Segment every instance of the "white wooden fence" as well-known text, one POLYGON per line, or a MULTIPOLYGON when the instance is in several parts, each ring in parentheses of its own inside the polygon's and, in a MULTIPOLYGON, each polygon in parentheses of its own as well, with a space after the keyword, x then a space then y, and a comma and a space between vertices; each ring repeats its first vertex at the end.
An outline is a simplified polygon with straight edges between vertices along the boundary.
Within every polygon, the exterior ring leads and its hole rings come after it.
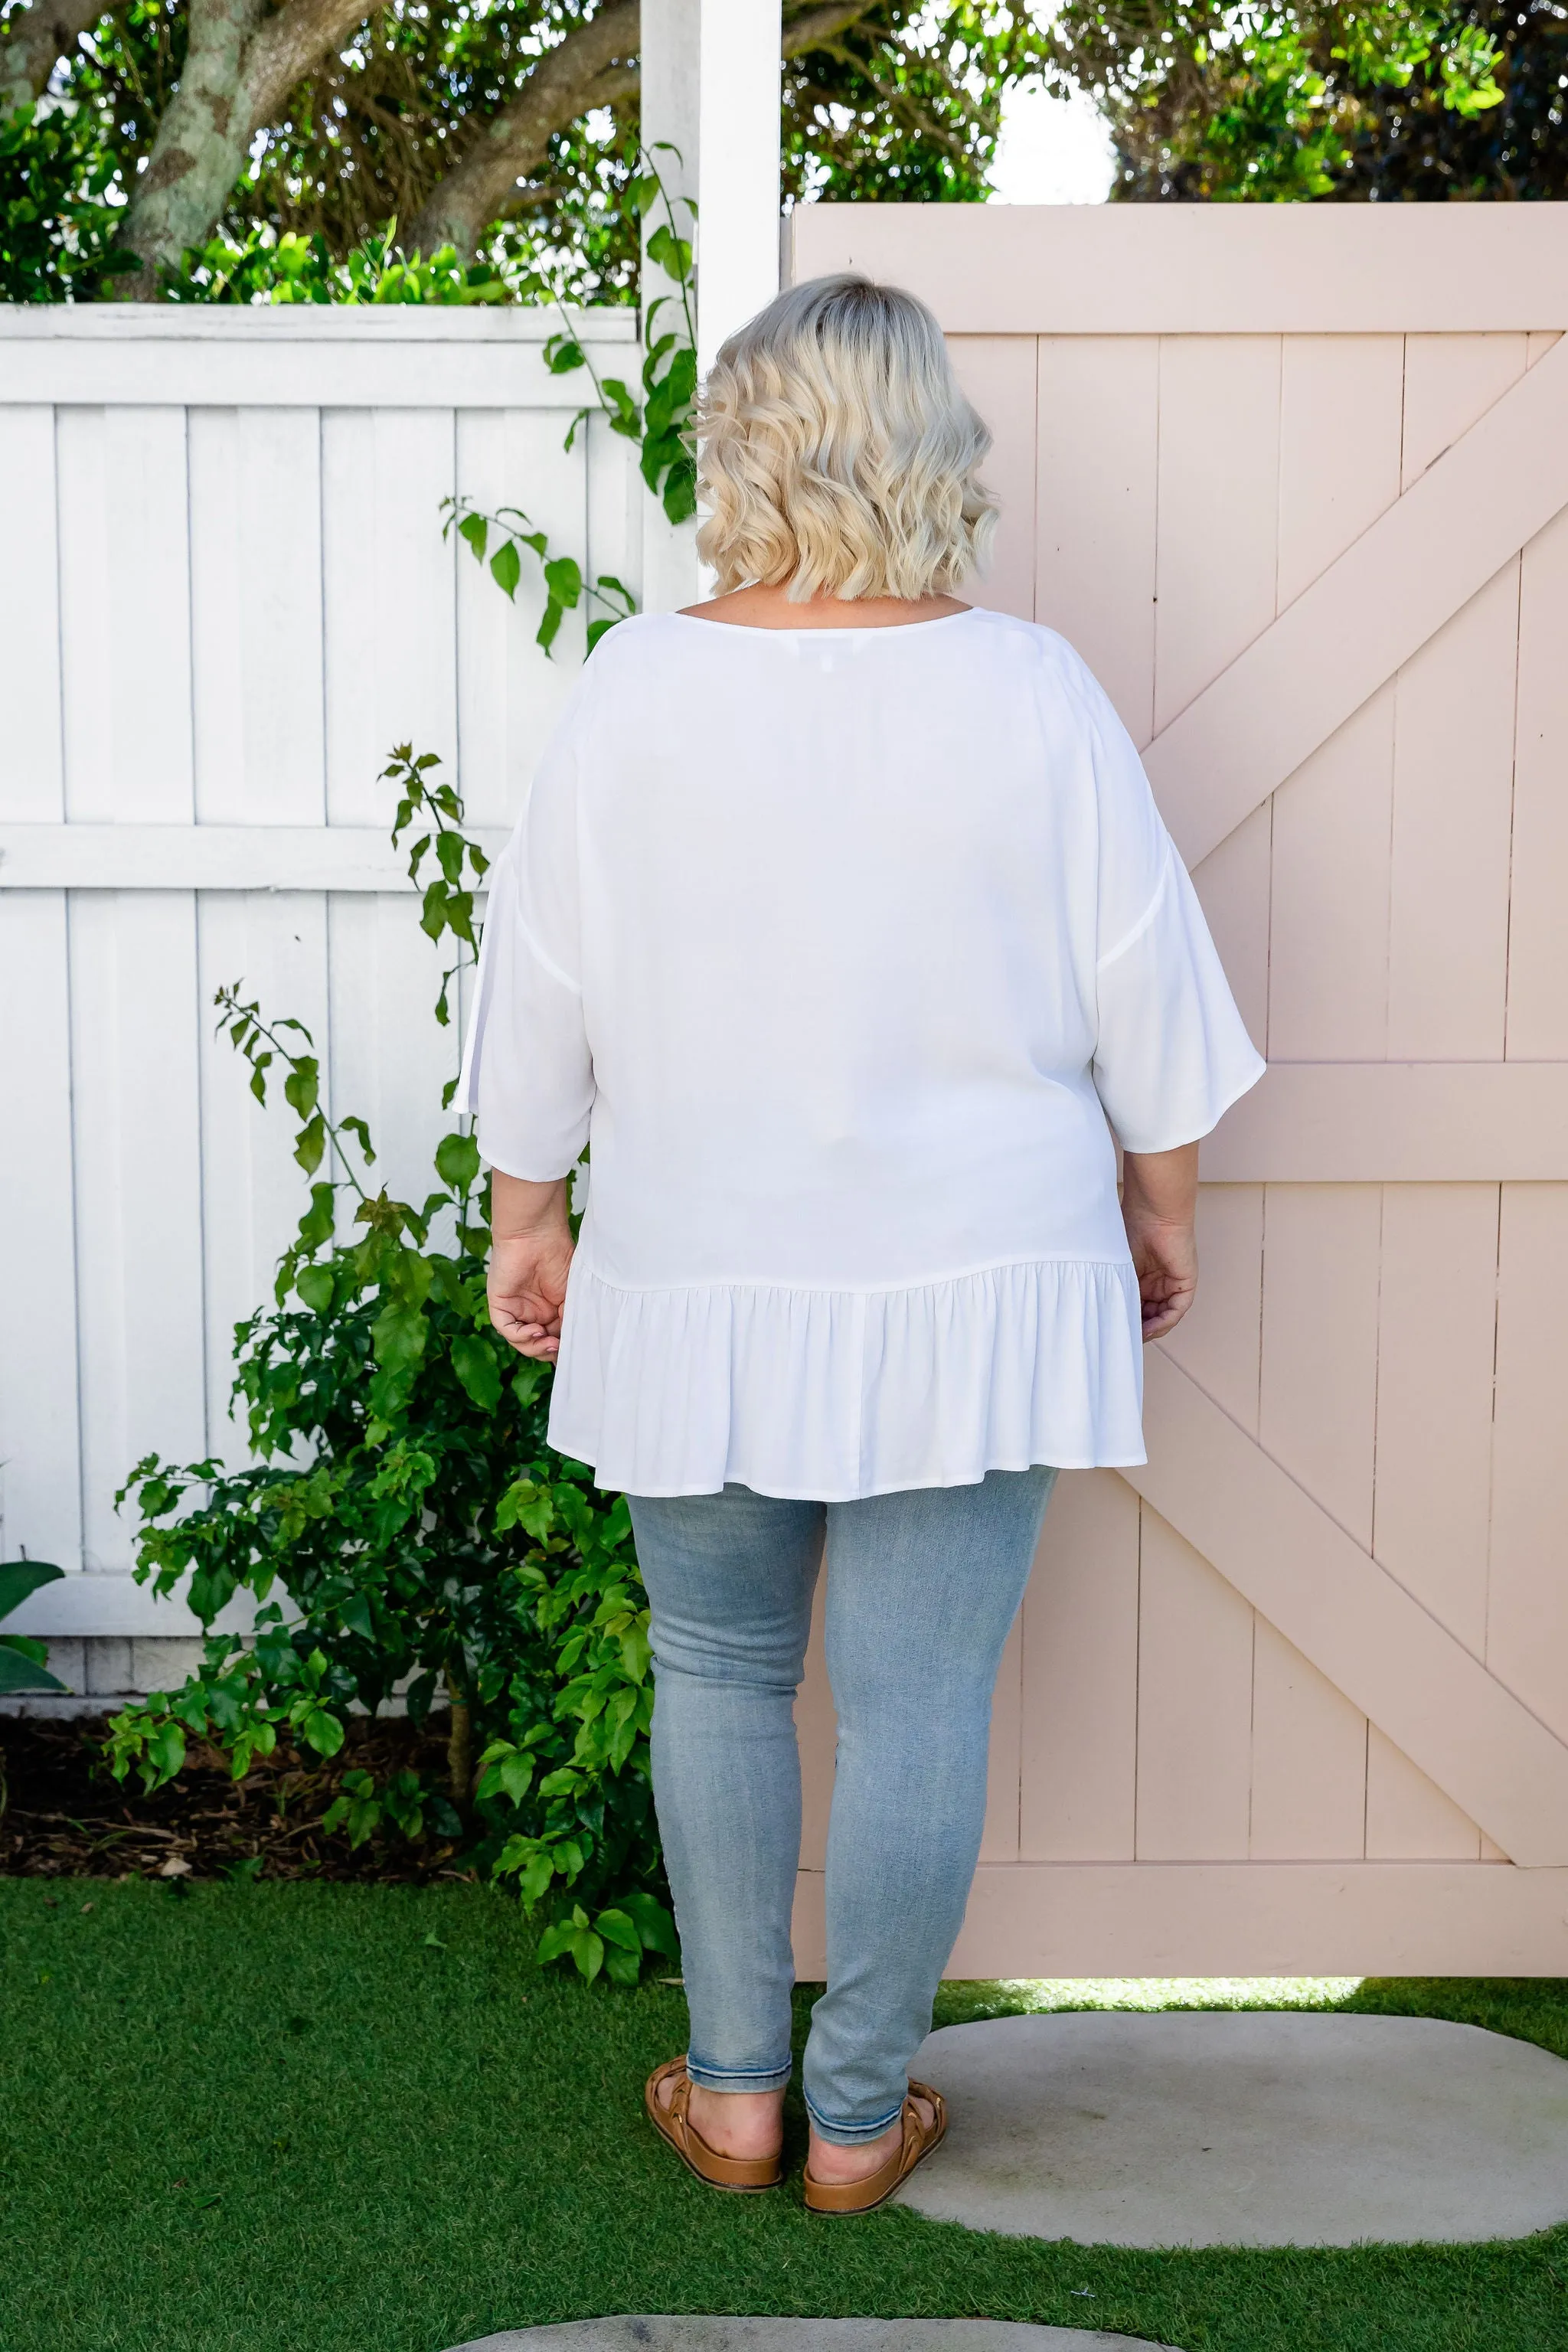
MULTIPOLYGON (((441 525, 446 496, 522 507, 559 550, 639 585, 647 502, 630 446, 595 418, 568 455, 562 443, 587 379, 550 374, 541 347, 556 320, 540 311, 111 309, 0 312, 0 1551, 52 1559, 72 1572, 11 1622, 58 1642, 56 1668, 82 1687, 126 1689, 156 1678, 126 1643, 195 1631, 194 1619, 132 1582, 132 1531, 111 1499, 132 1464, 151 1449, 180 1460, 242 1452, 227 1407, 233 1325, 259 1301, 302 1198, 286 1110, 256 1106, 232 1050, 213 1039, 213 992, 233 979, 314 1031, 333 1109, 367 1118, 391 1188, 419 1192, 459 1041, 431 1018, 438 966, 386 835, 394 798, 377 776, 396 742, 437 752, 461 783, 473 829, 494 849, 583 651, 583 615, 569 616, 550 660, 531 642, 542 598, 527 572, 513 608, 441 525), (74 1644, 111 1637, 96 1668, 74 1644)), ((577 322, 596 370, 631 377, 637 359, 631 310, 593 312, 577 322)))

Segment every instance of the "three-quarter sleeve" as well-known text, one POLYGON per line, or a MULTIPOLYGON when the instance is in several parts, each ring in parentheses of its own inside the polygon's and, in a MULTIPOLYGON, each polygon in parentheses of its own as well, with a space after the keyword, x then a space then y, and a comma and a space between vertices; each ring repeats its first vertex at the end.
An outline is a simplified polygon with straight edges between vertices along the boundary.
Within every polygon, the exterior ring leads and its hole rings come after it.
POLYGON ((576 831, 576 760, 571 711, 540 764, 521 820, 492 873, 458 1102, 475 1118, 481 1159, 504 1173, 538 1182, 560 1178, 575 1166, 586 1140, 595 1087, 581 992, 576 831))
POLYGON ((1256 1082, 1266 1068, 1241 1020, 1191 880, 1161 819, 1136 751, 1106 697, 1095 686, 1090 707, 1100 826, 1099 921, 1096 979, 1098 1035, 1091 1073, 1107 1117, 1124 1148, 1134 1152, 1160 1152, 1197 1139, 1212 1130, 1227 1107, 1256 1082))

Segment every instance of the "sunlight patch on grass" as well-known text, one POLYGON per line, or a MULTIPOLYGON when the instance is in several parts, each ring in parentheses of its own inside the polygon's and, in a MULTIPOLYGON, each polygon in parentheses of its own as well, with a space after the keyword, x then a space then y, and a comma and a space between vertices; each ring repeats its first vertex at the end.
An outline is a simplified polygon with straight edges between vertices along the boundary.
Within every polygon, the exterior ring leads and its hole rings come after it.
POLYGON ((952 1981, 944 1985, 939 2003, 939 2022, 954 2022, 993 2015, 1080 2011, 1257 2010, 1328 2009, 1339 2005, 1355 1992, 1364 1979, 1357 1977, 1223 1978, 1037 1979, 1003 1979, 989 1983, 952 1981))

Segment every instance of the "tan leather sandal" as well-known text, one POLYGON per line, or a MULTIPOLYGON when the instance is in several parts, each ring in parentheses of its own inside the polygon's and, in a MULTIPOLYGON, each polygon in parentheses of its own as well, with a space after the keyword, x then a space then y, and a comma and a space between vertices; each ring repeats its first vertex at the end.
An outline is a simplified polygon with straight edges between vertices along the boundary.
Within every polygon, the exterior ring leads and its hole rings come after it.
POLYGON ((779 2185, 784 2176, 782 2157, 742 2158, 728 2156, 708 2145, 689 2117, 691 2085, 683 2056, 664 2063, 650 2074, 645 2087, 645 2106, 654 2126, 691 2172, 709 2186, 732 2193, 755 2194, 779 2185), (675 2084, 668 2104, 658 2098, 659 2086, 672 2077, 675 2084))
POLYGON ((843 2183, 825 2183, 815 2180, 808 2168, 803 2180, 806 2210, 825 2214, 868 2213, 887 2201, 922 2159, 939 2145, 947 2131, 948 2117, 942 2095, 931 2087, 910 2079, 902 2112, 902 2140, 880 2168, 861 2180, 843 2183), (927 2102, 932 2111, 930 2124, 924 2121, 916 2101, 927 2102))

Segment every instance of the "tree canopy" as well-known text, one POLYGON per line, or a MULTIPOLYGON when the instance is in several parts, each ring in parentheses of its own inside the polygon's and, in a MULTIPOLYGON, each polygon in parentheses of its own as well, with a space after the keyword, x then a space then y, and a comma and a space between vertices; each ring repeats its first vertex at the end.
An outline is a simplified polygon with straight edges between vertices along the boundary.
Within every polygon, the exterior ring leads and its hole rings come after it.
MULTIPOLYGON (((308 239, 320 282, 342 291, 345 261, 375 285, 390 243, 427 257, 449 247, 458 270, 482 255, 514 292, 555 286, 589 299, 616 299, 636 286, 637 224, 623 198, 638 154, 638 0, 6 0, 0 11, 0 292, 14 299, 257 290, 279 238, 308 239), (246 268, 188 262, 216 237, 246 268)), ((785 196, 934 201, 982 200, 1007 89, 1021 80, 1090 89, 1116 137, 1121 198, 1268 199, 1563 194, 1568 6, 1561 0, 1321 6, 1189 0, 1065 0, 1058 7, 980 0, 784 0, 784 133, 785 196)))

